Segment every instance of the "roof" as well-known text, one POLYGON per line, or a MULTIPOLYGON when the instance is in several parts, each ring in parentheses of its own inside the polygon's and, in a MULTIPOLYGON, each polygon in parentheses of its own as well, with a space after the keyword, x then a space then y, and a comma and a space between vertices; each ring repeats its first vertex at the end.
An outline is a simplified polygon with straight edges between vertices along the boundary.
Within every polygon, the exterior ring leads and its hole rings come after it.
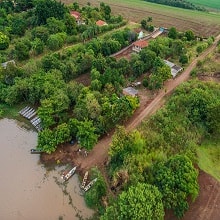
POLYGON ((144 40, 141 40, 134 42, 133 45, 141 48, 144 48, 148 46, 148 42, 144 40))
POLYGON ((72 11, 70 12, 71 16, 75 17, 75 19, 79 19, 81 15, 78 11, 72 11))
POLYGON ((97 26, 103 26, 108 24, 106 22, 102 20, 98 20, 96 23, 97 26))
POLYGON ((138 90, 135 89, 131 87, 128 87, 123 89, 123 93, 125 93, 132 96, 136 96, 138 94, 138 90))
POLYGON ((171 74, 173 77, 174 78, 181 70, 182 72, 182 67, 180 67, 171 62, 167 60, 164 60, 165 64, 171 68, 171 74))
POLYGON ((169 66, 171 69, 174 65, 175 67, 175 64, 167 60, 164 60, 165 64, 169 66))

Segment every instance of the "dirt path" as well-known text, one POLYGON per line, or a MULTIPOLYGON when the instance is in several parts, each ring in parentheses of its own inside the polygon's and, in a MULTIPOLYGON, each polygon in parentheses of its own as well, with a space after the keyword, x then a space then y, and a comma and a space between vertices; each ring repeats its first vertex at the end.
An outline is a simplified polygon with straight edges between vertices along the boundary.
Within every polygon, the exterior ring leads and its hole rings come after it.
MULTIPOLYGON (((197 62, 197 61, 202 59, 214 50, 217 44, 218 40, 220 40, 220 33, 216 38, 214 44, 210 47, 198 57, 184 70, 180 76, 179 76, 174 80, 170 80, 165 83, 164 89, 160 90, 153 100, 143 109, 143 111, 137 113, 130 119, 128 124, 126 126, 127 130, 131 130, 138 126, 144 118, 151 115, 152 114, 162 106, 164 102, 164 97, 169 94, 179 85, 183 82, 189 79, 190 75, 190 73, 195 66, 197 62)), ((93 149, 86 158, 81 157, 77 158, 76 159, 75 163, 83 169, 87 169, 93 166, 97 166, 102 167, 107 159, 109 146, 111 142, 113 132, 108 135, 104 136, 95 146, 93 149)))

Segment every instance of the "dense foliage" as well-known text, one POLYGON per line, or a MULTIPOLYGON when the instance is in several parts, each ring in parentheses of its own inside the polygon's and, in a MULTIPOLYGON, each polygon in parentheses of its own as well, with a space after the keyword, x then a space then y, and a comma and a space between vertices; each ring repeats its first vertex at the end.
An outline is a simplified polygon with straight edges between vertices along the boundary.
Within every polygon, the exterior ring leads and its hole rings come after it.
POLYGON ((191 161, 187 156, 177 155, 170 158, 168 161, 159 163, 154 166, 153 169, 154 184, 156 185, 163 196, 162 200, 165 208, 168 209, 173 209, 176 216, 180 218, 184 215, 184 212, 189 208, 187 198, 190 197, 194 201, 197 196, 198 196, 199 188, 197 180, 198 176, 198 172, 195 170, 191 161))
MULTIPOLYGON (((176 216, 181 217, 188 208, 188 202, 195 199, 198 194, 198 185, 197 181, 198 173, 194 167, 192 162, 196 162, 196 151, 197 143, 200 143, 203 138, 207 136, 219 136, 220 132, 219 127, 220 119, 218 111, 220 100, 220 88, 218 84, 209 82, 190 81, 178 87, 164 108, 160 110, 148 120, 144 121, 138 131, 127 132, 124 128, 120 127, 116 130, 109 153, 110 159, 108 170, 113 190, 125 190, 127 187, 134 186, 139 182, 152 184, 157 186, 162 195, 162 199, 164 208, 173 210, 176 216)), ((110 215, 117 205, 116 201, 107 211, 106 215, 110 215)))
POLYGON ((101 220, 109 220, 113 219, 120 220, 122 219, 127 220, 162 220, 164 216, 164 211, 160 192, 158 191, 157 187, 147 184, 139 183, 135 186, 131 186, 128 190, 123 192, 118 196, 118 200, 113 205, 108 207, 105 214, 101 218, 101 220))

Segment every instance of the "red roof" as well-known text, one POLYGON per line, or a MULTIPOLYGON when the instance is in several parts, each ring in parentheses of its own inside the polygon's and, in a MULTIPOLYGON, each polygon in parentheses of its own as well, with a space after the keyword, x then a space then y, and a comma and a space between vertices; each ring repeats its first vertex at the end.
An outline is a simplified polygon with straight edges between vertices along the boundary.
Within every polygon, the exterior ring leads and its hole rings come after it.
POLYGON ((141 40, 134 42, 133 45, 141 48, 144 48, 148 46, 148 42, 144 40, 141 40))
POLYGON ((75 17, 75 19, 79 19, 81 15, 78 11, 72 11, 70 12, 71 16, 75 17))
POLYGON ((97 26, 103 26, 108 24, 104 21, 100 20, 99 19, 96 23, 97 26))

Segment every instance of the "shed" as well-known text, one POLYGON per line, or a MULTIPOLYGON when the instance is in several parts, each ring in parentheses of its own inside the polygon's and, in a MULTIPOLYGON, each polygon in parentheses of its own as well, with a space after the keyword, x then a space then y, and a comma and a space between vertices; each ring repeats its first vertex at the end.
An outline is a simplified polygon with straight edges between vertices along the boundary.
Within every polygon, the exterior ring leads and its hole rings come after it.
POLYGON ((138 95, 138 90, 135 89, 131 87, 128 87, 123 89, 123 94, 126 95, 134 97, 138 95))
POLYGON ((183 70, 183 68, 178 66, 175 64, 167 60, 164 60, 165 64, 171 68, 171 75, 174 77, 172 78, 176 77, 176 76, 179 72, 183 70))

